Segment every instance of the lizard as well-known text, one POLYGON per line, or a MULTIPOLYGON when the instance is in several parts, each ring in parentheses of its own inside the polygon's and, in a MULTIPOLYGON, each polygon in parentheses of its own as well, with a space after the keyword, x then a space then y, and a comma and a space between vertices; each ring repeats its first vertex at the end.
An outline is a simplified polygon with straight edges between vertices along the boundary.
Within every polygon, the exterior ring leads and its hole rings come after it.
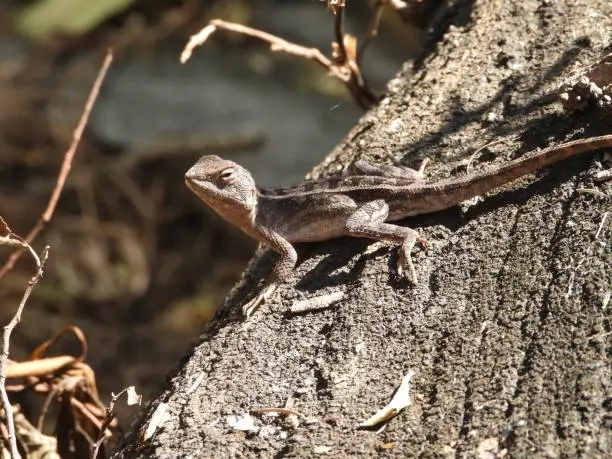
POLYGON ((410 254, 416 243, 426 246, 428 242, 413 229, 389 223, 411 216, 436 212, 450 208, 559 161, 591 151, 612 147, 612 134, 580 139, 531 152, 496 168, 459 177, 425 183, 423 171, 426 159, 417 171, 406 167, 357 161, 346 174, 306 182, 298 185, 267 190, 259 189, 249 171, 236 163, 213 155, 202 156, 185 174, 186 185, 206 204, 221 216, 251 237, 273 249, 280 257, 260 293, 242 307, 247 318, 271 295, 279 284, 287 280, 296 265, 297 255, 293 243, 321 241, 346 236, 369 238, 399 245, 397 264, 398 274, 408 276, 415 285, 418 280, 410 254))

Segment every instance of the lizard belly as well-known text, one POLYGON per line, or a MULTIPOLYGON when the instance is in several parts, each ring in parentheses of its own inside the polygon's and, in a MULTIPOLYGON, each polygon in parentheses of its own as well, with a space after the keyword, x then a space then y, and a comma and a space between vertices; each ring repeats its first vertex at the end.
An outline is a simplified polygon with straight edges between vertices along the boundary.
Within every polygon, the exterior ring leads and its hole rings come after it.
POLYGON ((307 194, 288 196, 282 199, 262 199, 260 213, 261 225, 272 228, 289 242, 313 242, 331 239, 347 235, 346 224, 348 219, 358 207, 357 203, 346 194, 323 193, 311 195, 307 194))
POLYGON ((336 215, 320 220, 311 220, 307 222, 303 222, 301 225, 293 227, 283 236, 291 242, 316 242, 341 237, 347 235, 346 226, 347 216, 343 215, 336 215))

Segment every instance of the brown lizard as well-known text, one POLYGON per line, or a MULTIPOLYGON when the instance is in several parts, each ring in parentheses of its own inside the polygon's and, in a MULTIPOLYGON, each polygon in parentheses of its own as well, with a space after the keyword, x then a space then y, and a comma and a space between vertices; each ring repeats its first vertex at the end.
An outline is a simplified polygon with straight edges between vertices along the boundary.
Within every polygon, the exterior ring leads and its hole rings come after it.
POLYGON ((410 216, 435 212, 452 207, 468 199, 478 196, 546 166, 583 153, 612 146, 612 134, 603 136, 577 140, 546 148, 531 155, 512 161, 492 170, 429 183, 423 183, 423 165, 418 171, 404 167, 357 161, 347 175, 311 181, 299 185, 269 190, 258 189, 249 171, 235 163, 213 155, 202 157, 185 175, 186 184, 198 197, 224 218, 241 229, 248 235, 269 246, 280 255, 271 277, 260 293, 242 308, 247 318, 274 290, 278 284, 288 279, 295 266, 298 257, 292 243, 320 241, 343 236, 364 237, 400 245, 397 269, 400 275, 407 270, 413 283, 418 282, 410 253, 416 242, 427 244, 413 229, 388 223, 410 216))

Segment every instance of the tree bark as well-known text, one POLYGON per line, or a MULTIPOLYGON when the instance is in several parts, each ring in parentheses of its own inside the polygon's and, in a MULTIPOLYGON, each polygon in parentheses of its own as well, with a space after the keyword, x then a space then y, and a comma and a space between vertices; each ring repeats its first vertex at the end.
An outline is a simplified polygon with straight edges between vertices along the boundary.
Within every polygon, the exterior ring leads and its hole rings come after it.
MULTIPOLYGON (((592 175, 602 154, 589 154, 529 177, 477 203, 402 221, 428 239, 432 249, 413 252, 420 285, 412 286, 395 275, 396 250, 370 241, 347 238, 299 247, 301 262, 291 281, 279 288, 262 309, 245 322, 240 307, 251 298, 276 257, 269 253, 253 258, 242 284, 234 289, 189 356, 184 359, 134 425, 114 457, 306 457, 322 453, 337 457, 391 455, 405 457, 604 457, 610 450, 610 315, 605 298, 610 293, 609 198, 580 190, 607 188, 593 183, 592 175), (415 371, 411 393, 413 402, 379 432, 355 427, 383 406, 409 370, 415 371), (252 414, 258 433, 231 429, 228 415, 241 416, 253 409, 288 407, 304 415, 293 419, 252 414), (287 314, 293 301, 341 291, 345 298, 328 309, 299 315, 287 314), (160 403, 168 403, 169 417, 145 443, 140 433, 160 403)), ((430 180, 463 174, 473 152, 487 143, 500 141, 476 155, 470 170, 493 168, 530 150, 571 139, 610 132, 609 121, 596 111, 567 113, 558 102, 559 90, 568 74, 599 60, 611 46, 612 10, 609 0, 506 1, 450 1, 421 59, 400 71, 381 100, 313 172, 312 177, 334 173, 356 159, 417 165, 425 156, 432 160, 426 172, 430 180)))

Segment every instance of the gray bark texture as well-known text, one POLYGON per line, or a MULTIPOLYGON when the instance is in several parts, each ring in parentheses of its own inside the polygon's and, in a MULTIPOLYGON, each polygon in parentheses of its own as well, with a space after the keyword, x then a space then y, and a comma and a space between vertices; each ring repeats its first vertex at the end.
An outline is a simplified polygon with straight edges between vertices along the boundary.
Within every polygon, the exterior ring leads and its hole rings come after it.
MULTIPOLYGON (((291 281, 281 286, 263 308, 245 322, 240 307, 253 296, 277 257, 269 252, 259 253, 192 351, 169 377, 157 397, 145 408, 114 457, 307 457, 325 454, 332 457, 605 457, 611 450, 610 306, 606 307, 610 289, 610 184, 595 184, 592 177, 602 159, 602 152, 565 162, 491 194, 479 202, 402 221, 431 241, 432 249, 413 251, 420 282, 416 287, 395 275, 396 250, 374 242, 349 238, 299 246, 300 263, 291 281), (415 371, 411 391, 412 403, 380 431, 357 429, 357 425, 387 403, 406 372, 415 371), (295 301, 340 291, 345 298, 327 309, 301 314, 288 314, 295 301), (232 428, 231 416, 241 417, 253 409, 290 407, 303 416, 251 414, 258 431, 246 432, 232 428), (142 433, 161 403, 167 404, 168 416, 151 439, 143 441, 142 433)), ((610 120, 596 109, 566 113, 557 99, 565 78, 611 52, 612 10, 609 0, 462 1, 449 2, 421 59, 405 66, 390 83, 380 103, 362 117, 358 124, 312 173, 313 177, 334 174, 356 159, 417 165, 426 156, 432 160, 426 172, 430 181, 463 174, 473 153, 488 142, 500 141, 476 155, 470 166, 472 171, 498 166, 533 149, 572 139, 611 132, 610 120)))

